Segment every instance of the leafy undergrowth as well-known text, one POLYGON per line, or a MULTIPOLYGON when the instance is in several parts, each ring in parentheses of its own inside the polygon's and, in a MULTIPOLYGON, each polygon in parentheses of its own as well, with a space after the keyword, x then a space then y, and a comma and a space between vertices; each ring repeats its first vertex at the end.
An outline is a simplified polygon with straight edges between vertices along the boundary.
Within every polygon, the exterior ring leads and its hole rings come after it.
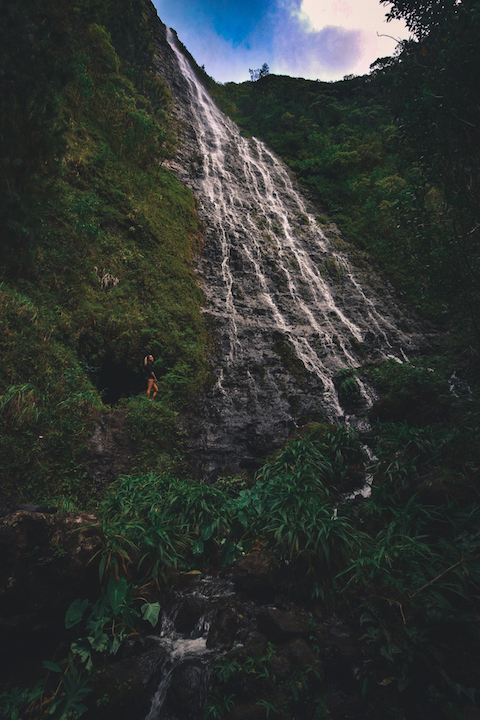
POLYGON ((128 636, 133 633, 140 619, 155 627, 159 619, 160 607, 158 602, 150 603, 123 578, 117 579, 110 577, 108 584, 95 604, 89 609, 87 600, 76 599, 68 608, 65 618, 65 628, 74 639, 67 642, 67 654, 64 647, 59 648, 59 658, 43 661, 44 677, 38 680, 32 689, 16 687, 0 695, 0 708, 4 717, 14 720, 25 717, 34 718, 47 716, 61 720, 81 717, 87 710, 86 699, 94 690, 94 673, 110 658, 115 657, 128 636))
MULTIPOLYGON (((105 537, 99 572, 111 595, 120 577, 128 607, 137 602, 131 588, 143 588, 142 596, 159 597, 178 572, 229 565, 255 547, 272 551, 283 589, 291 601, 307 608, 313 603, 328 617, 334 612, 346 617, 360 639, 363 659, 355 676, 354 689, 366 718, 414 718, 428 716, 462 719, 462 708, 478 704, 480 565, 480 502, 471 499, 478 495, 480 418, 467 401, 462 424, 452 431, 441 425, 411 426, 406 423, 377 423, 363 438, 355 431, 315 423, 266 463, 250 486, 240 479, 222 478, 213 486, 165 473, 124 476, 107 493, 100 508, 105 537), (360 468, 366 468, 374 481, 368 498, 344 499, 360 468), (362 443, 367 442, 373 462, 367 457, 362 443)), ((205 709, 208 717, 227 718, 234 703, 246 697, 271 716, 295 719, 329 717, 328 682, 323 680, 321 643, 311 641, 316 663, 298 667, 297 676, 286 679, 277 673, 276 649, 272 645, 253 653, 234 650, 215 667, 205 709)), ((51 706, 62 709, 71 690, 90 687, 89 672, 117 649, 129 611, 111 624, 102 614, 108 600, 103 599, 87 615, 87 633, 70 647, 71 658, 45 665, 50 671, 64 674, 51 706)), ((29 692, 17 688, 1 697, 7 711, 35 700, 29 692)), ((87 611, 87 601, 77 600, 69 614, 79 620, 87 611)), ((82 715, 82 707, 72 707, 72 717, 82 715)))
MULTIPOLYGON (((251 488, 223 480, 212 486, 171 477, 149 476, 124 478, 102 505, 106 538, 102 572, 127 572, 132 579, 163 584, 177 571, 202 568, 206 565, 228 564, 254 547, 272 549, 286 587, 305 604, 305 596, 324 606, 326 612, 346 613, 360 635, 365 661, 357 675, 356 688, 368 717, 385 717, 386 706, 397 708, 390 717, 416 718, 419 712, 461 718, 462 708, 477 703, 479 648, 478 612, 480 597, 480 502, 471 499, 479 494, 478 484, 480 417, 466 402, 462 422, 454 431, 439 424, 421 427, 396 422, 376 423, 363 439, 353 430, 312 424, 307 433, 293 440, 259 471, 251 488), (368 469, 374 480, 369 498, 339 502, 344 490, 366 460, 361 441, 367 441, 376 460, 368 469)), ((329 717, 325 702, 326 687, 315 678, 301 680, 308 690, 299 700, 276 675, 271 656, 246 658, 232 654, 215 671, 206 710, 213 717, 226 718, 236 697, 254 678, 258 703, 278 717, 302 718, 318 711, 318 717, 329 717), (242 668, 240 675, 227 670, 234 663, 242 668)))
POLYGON ((3 230, 1 252, 0 424, 2 431, 0 469, 7 503, 71 493, 84 498, 90 493, 81 461, 82 448, 100 411, 122 398, 135 397, 143 387, 142 360, 148 352, 153 354, 164 409, 165 433, 171 425, 171 417, 202 385, 206 376, 205 335, 200 316, 201 292, 193 272, 193 258, 202 246, 193 197, 162 164, 174 152, 176 137, 170 116, 171 96, 164 82, 152 72, 153 48, 143 2, 72 3, 68 10, 52 0, 30 0, 26 4, 10 3, 0 35, 2 70, 2 195, 0 213, 3 230))
MULTIPOLYGON (((356 434, 343 428, 323 428, 323 440, 313 440, 310 435, 294 441, 257 474, 257 482, 234 493, 221 482, 219 487, 187 479, 179 479, 167 474, 122 477, 110 490, 100 508, 105 536, 105 546, 101 569, 102 573, 131 570, 150 581, 166 581, 170 573, 178 569, 187 569, 221 561, 227 564, 250 549, 253 542, 259 541, 277 550, 282 559, 294 560, 312 574, 323 568, 337 568, 358 540, 356 530, 341 511, 334 512, 339 495, 338 489, 347 478, 353 463, 356 467, 363 459, 363 450, 356 434)), ((312 432, 319 432, 318 425, 312 432)))
MULTIPOLYGON (((285 575, 290 574, 297 588, 310 588, 311 597, 324 602, 326 611, 346 615, 359 635, 364 659, 356 675, 355 689, 366 717, 416 718, 426 716, 463 718, 464 708, 478 705, 480 562, 480 502, 472 501, 472 490, 478 492, 471 470, 478 467, 479 423, 472 415, 466 427, 450 433, 441 428, 420 428, 396 423, 378 424, 367 439, 378 459, 372 467, 373 487, 369 499, 339 505, 336 513, 325 488, 310 496, 302 481, 292 498, 281 466, 291 469, 287 459, 295 449, 295 442, 275 459, 275 485, 269 489, 269 502, 258 516, 256 531, 275 552, 285 575), (462 469, 458 461, 460 449, 467 469, 462 469)), ((284 681, 276 677, 272 658, 256 658, 264 664, 263 674, 246 675, 248 666, 241 652, 234 651, 218 664, 206 708, 209 717, 228 718, 237 697, 270 704, 272 717, 330 717, 324 701, 328 687, 317 682, 295 709, 290 691, 284 681), (238 673, 228 670, 237 663, 241 669, 238 673)), ((297 473, 308 478, 308 457, 304 441, 297 473)), ((315 467, 319 477, 324 470, 322 461, 315 467)), ((251 489, 256 494, 261 481, 251 489)))
POLYGON ((57 493, 75 494, 82 479, 79 470, 85 441, 94 426, 95 414, 103 407, 100 397, 72 349, 53 338, 51 325, 30 299, 0 284, 1 372, 2 393, 0 397, 0 465, 4 481, 2 491, 8 491, 12 486, 27 494, 34 487, 36 496, 41 495, 46 487, 55 488, 57 493))
POLYGON ((204 707, 204 718, 216 720, 223 717, 240 703, 248 698, 251 714, 255 713, 252 707, 263 708, 266 717, 288 720, 299 717, 310 717, 317 720, 327 717, 327 709, 318 690, 323 675, 320 663, 314 663, 310 665, 299 665, 286 677, 280 675, 276 669, 278 664, 277 649, 273 643, 267 643, 265 648, 259 648, 255 650, 237 649, 218 661, 213 672, 213 688, 204 707))

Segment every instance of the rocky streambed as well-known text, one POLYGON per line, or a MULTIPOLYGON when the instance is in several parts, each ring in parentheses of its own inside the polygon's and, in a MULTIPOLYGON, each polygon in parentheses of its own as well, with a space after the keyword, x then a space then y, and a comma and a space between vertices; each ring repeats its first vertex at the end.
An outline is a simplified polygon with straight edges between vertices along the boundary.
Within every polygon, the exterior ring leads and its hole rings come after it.
POLYGON ((355 629, 337 615, 326 616, 319 605, 308 599, 308 590, 279 571, 271 553, 260 548, 239 560, 232 569, 179 574, 168 597, 163 602, 161 623, 154 633, 128 642, 121 658, 104 669, 97 678, 96 702, 108 695, 109 703, 88 712, 88 719, 111 718, 137 720, 203 720, 205 712, 232 720, 265 720, 269 705, 284 708, 282 717, 314 717, 316 704, 323 701, 329 708, 331 718, 364 718, 364 708, 356 677, 364 671, 364 657, 355 629))
MULTIPOLYGON (((313 700, 324 697, 329 707, 338 708, 330 717, 362 717, 355 675, 362 671, 363 655, 354 630, 336 616, 328 617, 310 597, 310 583, 281 568, 272 553, 259 547, 237 561, 233 567, 177 574, 168 593, 163 593, 161 621, 154 630, 144 624, 141 635, 130 636, 116 656, 94 674, 94 691, 88 699, 87 719, 118 720, 202 720, 209 686, 232 695, 226 717, 236 720, 261 720, 267 717, 268 703, 294 708, 297 717, 313 717, 313 700), (211 676, 218 659, 225 670, 211 676)), ((53 658, 65 641, 64 616, 69 605, 76 597, 96 599, 99 593, 97 552, 103 542, 97 518, 87 514, 42 512, 18 509, 0 519, 0 551, 3 559, 0 583, 3 647, 1 673, 5 687, 31 684, 42 671, 42 660, 53 658)), ((207 702, 217 703, 215 692, 207 702)))

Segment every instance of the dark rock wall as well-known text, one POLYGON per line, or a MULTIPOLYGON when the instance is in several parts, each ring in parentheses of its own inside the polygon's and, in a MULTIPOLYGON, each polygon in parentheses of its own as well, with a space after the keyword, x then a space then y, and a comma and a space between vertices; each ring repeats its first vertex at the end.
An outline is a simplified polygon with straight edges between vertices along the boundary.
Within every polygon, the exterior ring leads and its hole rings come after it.
POLYGON ((0 677, 4 679, 21 671, 32 661, 38 660, 35 648, 47 660, 51 642, 53 651, 63 635, 65 613, 71 602, 77 598, 97 597, 99 593, 98 568, 102 543, 101 528, 97 517, 86 513, 52 513, 18 510, 0 517, 0 635, 2 639, 0 655, 0 677))
MULTIPOLYGON (((205 252, 198 260, 199 279, 205 294, 204 318, 212 339, 213 382, 185 422, 193 455, 197 458, 199 473, 208 478, 255 467, 258 460, 282 445, 295 428, 311 420, 352 421, 339 403, 332 376, 340 369, 394 356, 400 360, 415 353, 422 336, 400 308, 390 288, 371 271, 366 260, 361 270, 355 270, 346 256, 338 251, 338 228, 323 228, 316 222, 315 210, 299 192, 284 165, 260 141, 241 137, 238 127, 215 108, 173 33, 158 19, 155 39, 158 71, 168 84, 173 95, 180 142, 178 156, 170 165, 181 181, 192 189, 198 201, 198 213, 205 227, 205 252)), ((372 399, 371 391, 363 386, 356 413, 360 416, 372 399)))

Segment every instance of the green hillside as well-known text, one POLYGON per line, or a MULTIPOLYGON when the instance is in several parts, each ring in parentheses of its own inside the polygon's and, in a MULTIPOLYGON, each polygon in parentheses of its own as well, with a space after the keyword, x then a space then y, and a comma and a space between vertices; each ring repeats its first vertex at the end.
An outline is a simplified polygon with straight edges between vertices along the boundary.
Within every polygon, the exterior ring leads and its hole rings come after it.
MULTIPOLYGON (((169 89, 152 71, 151 7, 146 0, 3 0, 0 30, 0 343, 0 507, 30 502, 92 512, 98 533, 98 600, 76 598, 48 629, 38 624, 36 588, 31 586, 23 637, 48 638, 48 653, 39 640, 27 657, 18 657, 15 601, 9 607, 10 576, 0 575, 12 661, 7 684, 0 692, 0 710, 7 719, 30 718, 129 720, 140 699, 128 673, 143 651, 175 584, 184 588, 197 575, 229 576, 232 566, 257 558, 277 614, 302 615, 303 627, 294 640, 258 638, 256 619, 270 617, 261 602, 248 601, 248 620, 232 596, 221 619, 232 640, 217 646, 226 653, 214 666, 204 712, 206 719, 235 720, 237 704, 255 719, 315 720, 363 717, 374 720, 473 719, 479 714, 480 660, 480 409, 478 390, 480 306, 480 124, 479 81, 480 4, 474 1, 394 0, 392 13, 405 17, 415 34, 396 58, 379 61, 371 76, 324 83, 268 75, 250 83, 217 85, 198 69, 220 106, 241 124, 245 133, 261 136, 287 162, 318 207, 318 221, 327 229, 333 220, 355 251, 388 275, 404 298, 437 328, 427 355, 402 364, 392 361, 339 372, 335 381, 344 408, 354 407, 362 379, 376 387, 379 398, 370 411, 368 432, 316 422, 304 427, 256 473, 204 482, 192 477, 177 418, 195 404, 208 381, 207 334, 201 320, 202 291, 192 267, 203 238, 193 196, 163 165, 178 143, 169 89), (115 407, 137 452, 132 470, 104 487, 94 487, 84 470, 85 445, 100 417, 115 407), (152 352, 161 391, 154 402, 145 398, 142 362, 152 352), (327 629, 348 625, 355 645, 328 644, 327 629), (367 475, 372 484, 370 497, 344 498, 367 475)), ((66 552, 58 545, 19 558, 45 577, 66 552)))
MULTIPOLYGON (((154 354, 162 401, 149 411, 154 428, 172 425, 174 411, 202 384, 206 373, 205 336, 200 319, 201 292, 192 273, 192 257, 202 246, 193 197, 161 164, 175 149, 175 131, 169 115, 170 93, 162 81, 151 74, 152 44, 143 3, 73 3, 67 7, 50 0, 25 2, 8 2, 0 33, 1 133, 1 328, 0 394, 2 407, 0 460, 3 491, 16 500, 50 494, 82 491, 83 470, 80 464, 84 443, 105 403, 115 403, 122 397, 136 396, 144 387, 141 364, 146 353, 154 354), (100 281, 109 273, 112 286, 104 287, 100 281)), ((137 399, 126 410, 136 415, 137 399)))
POLYGON ((254 82, 210 86, 222 108, 242 126, 245 133, 259 136, 285 160, 319 206, 340 227, 346 239, 368 253, 372 261, 386 271, 398 289, 425 314, 448 327, 457 326, 463 333, 463 342, 473 336, 476 349, 480 339, 480 206, 479 201, 480 133, 478 56, 480 51, 480 6, 471 0, 462 3, 398 2, 391 2, 394 13, 408 18, 416 38, 404 42, 397 57, 377 60, 370 75, 361 77, 348 76, 341 82, 329 83, 267 75, 254 82))

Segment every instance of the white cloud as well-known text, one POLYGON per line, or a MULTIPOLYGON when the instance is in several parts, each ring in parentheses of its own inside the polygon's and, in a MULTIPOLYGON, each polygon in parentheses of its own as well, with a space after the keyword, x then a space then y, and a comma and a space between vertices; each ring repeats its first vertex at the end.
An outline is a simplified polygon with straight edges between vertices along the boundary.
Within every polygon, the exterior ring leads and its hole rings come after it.
POLYGON ((320 79, 326 81, 338 79, 344 75, 353 72, 352 68, 356 67, 362 56, 363 32, 358 30, 346 30, 340 27, 327 27, 317 31, 306 33, 300 24, 294 20, 288 23, 280 23, 275 29, 273 36, 273 51, 274 55, 271 65, 271 71, 277 74, 284 74, 311 79, 320 79))
POLYGON ((389 7, 380 4, 379 0, 302 0, 299 11, 295 9, 291 11, 310 26, 312 30, 320 30, 327 26, 338 26, 345 29, 379 31, 384 30, 393 35, 397 32, 404 33, 405 25, 400 21, 392 21, 387 24, 385 18, 389 7))
POLYGON ((219 34, 214 26, 212 13, 218 1, 189 0, 174 4, 169 0, 153 0, 162 20, 177 30, 180 38, 199 64, 205 64, 206 71, 219 82, 249 80, 248 69, 260 67, 266 62, 273 73, 322 80, 337 80, 350 73, 360 75, 369 73, 369 65, 379 57, 393 55, 397 41, 389 37, 378 37, 378 34, 400 39, 408 36, 405 27, 400 21, 385 23, 386 8, 377 0, 272 0, 268 10, 253 20, 250 31, 245 37, 239 37, 235 43, 219 34))
POLYGON ((355 59, 350 55, 352 61, 347 72, 357 74, 368 74, 370 64, 380 57, 393 55, 398 41, 409 36, 404 22, 397 20, 387 23, 385 19, 388 7, 380 4, 379 0, 302 0, 300 6, 291 6, 291 16, 297 20, 307 34, 316 35, 321 32, 337 30, 340 39, 345 36, 345 31, 356 32, 356 39, 359 44, 355 59))

